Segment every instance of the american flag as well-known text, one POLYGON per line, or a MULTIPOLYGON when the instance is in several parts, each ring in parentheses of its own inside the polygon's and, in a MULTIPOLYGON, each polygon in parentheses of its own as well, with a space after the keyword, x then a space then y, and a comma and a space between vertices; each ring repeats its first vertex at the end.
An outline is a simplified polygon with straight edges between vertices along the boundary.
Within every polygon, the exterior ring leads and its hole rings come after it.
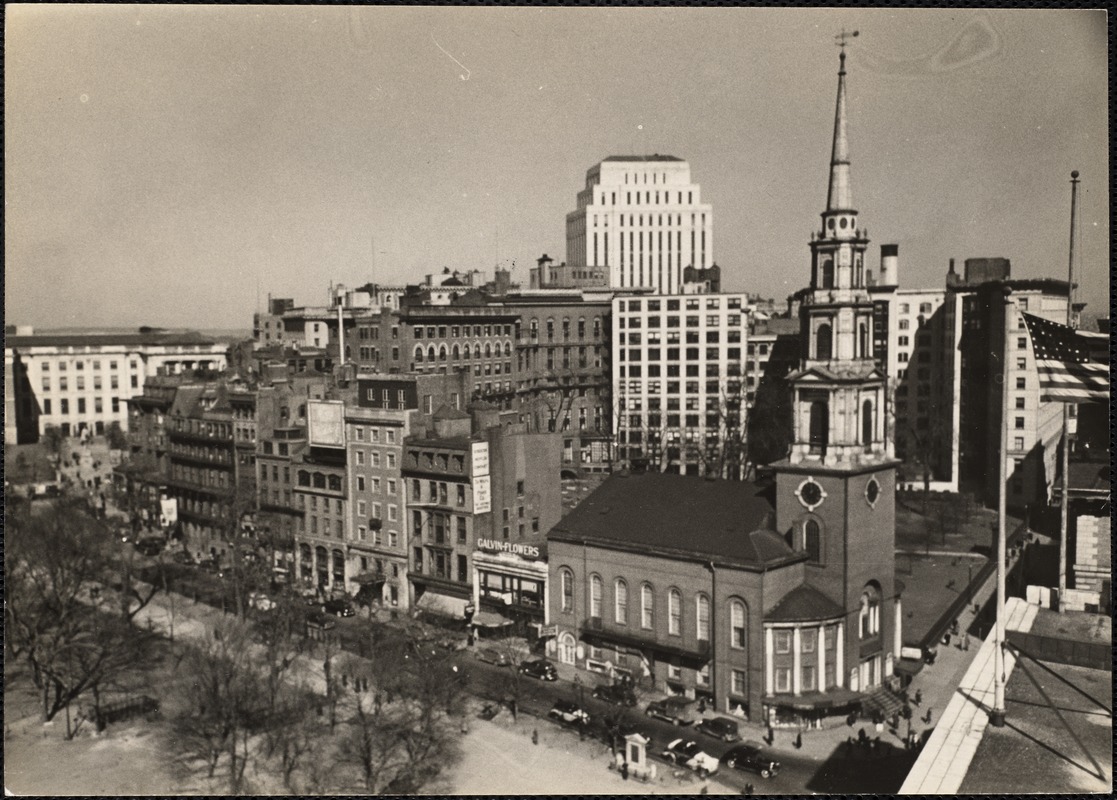
POLYGON ((1109 365, 1109 337, 1105 334, 1081 331, 1026 313, 1024 317, 1031 339, 1040 379, 1041 401, 1072 403, 1095 401, 1108 401, 1110 394, 1109 365))

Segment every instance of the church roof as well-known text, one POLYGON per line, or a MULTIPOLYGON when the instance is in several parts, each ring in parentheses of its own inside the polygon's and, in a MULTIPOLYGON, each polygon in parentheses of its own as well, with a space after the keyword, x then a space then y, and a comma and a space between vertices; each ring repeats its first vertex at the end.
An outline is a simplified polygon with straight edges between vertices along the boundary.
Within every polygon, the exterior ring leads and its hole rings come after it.
POLYGON ((795 622, 830 619, 845 614, 844 608, 814 587, 806 584, 801 584, 784 596, 775 607, 764 616, 764 622, 795 622))
POLYGON ((645 474, 613 474, 547 534, 549 539, 593 543, 667 555, 716 560, 746 566, 769 567, 800 560, 805 556, 792 550, 776 532, 764 528, 773 510, 770 487, 762 487, 750 482, 721 480, 654 472, 645 474))

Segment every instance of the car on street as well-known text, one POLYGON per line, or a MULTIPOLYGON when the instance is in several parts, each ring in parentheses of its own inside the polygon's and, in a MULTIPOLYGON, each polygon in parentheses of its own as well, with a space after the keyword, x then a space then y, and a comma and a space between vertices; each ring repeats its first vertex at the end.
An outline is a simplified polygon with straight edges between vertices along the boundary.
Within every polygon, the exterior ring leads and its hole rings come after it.
POLYGON ((260 611, 269 611, 276 607, 276 603, 266 594, 262 592, 253 592, 249 594, 248 601, 250 607, 260 611))
POLYGON ((165 540, 160 537, 146 537, 135 542, 135 548, 142 554, 149 557, 153 557, 159 554, 163 549, 165 545, 165 540))
POLYGON ((518 671, 522 674, 547 682, 557 681, 558 676, 556 667, 553 663, 545 659, 523 660, 518 667, 518 671))
POLYGON ((175 563, 185 565, 194 565, 194 559, 187 550, 174 550, 171 555, 171 560, 175 563))
POLYGON ((481 648, 475 653, 478 660, 498 666, 510 666, 511 662, 505 653, 493 648, 481 648))
POLYGON ((322 606, 322 612, 338 617, 351 617, 355 614, 354 610, 348 600, 339 598, 326 601, 322 606))
POLYGON ((728 743, 741 740, 737 721, 724 717, 715 717, 708 719, 703 719, 696 724, 695 730, 728 743))
POLYGON ((697 716, 694 701, 684 697, 670 697, 663 700, 653 702, 648 705, 645 711, 646 716, 658 718, 676 725, 688 725, 693 723, 697 716))
POLYGON ((624 684, 600 685, 593 690, 593 696, 599 699, 612 704, 631 707, 636 705, 636 697, 631 687, 624 684))
POLYGON ((662 757, 673 764, 684 766, 693 771, 709 775, 717 772, 719 764, 718 760, 704 751, 697 742, 680 738, 670 742, 662 753, 662 757))
POLYGON ((211 558, 203 560, 198 563, 198 567, 202 570, 214 574, 218 577, 224 577, 224 572, 217 560, 211 558))
POLYGON ((766 779, 776 776, 780 769, 780 763, 769 756, 763 749, 759 742, 747 741, 733 747, 722 756, 721 760, 728 768, 743 771, 753 772, 766 779))
POLYGON ((549 717, 565 723, 585 725, 589 724, 590 720, 590 716, 576 704, 568 700, 558 699, 554 704, 548 713, 549 717))

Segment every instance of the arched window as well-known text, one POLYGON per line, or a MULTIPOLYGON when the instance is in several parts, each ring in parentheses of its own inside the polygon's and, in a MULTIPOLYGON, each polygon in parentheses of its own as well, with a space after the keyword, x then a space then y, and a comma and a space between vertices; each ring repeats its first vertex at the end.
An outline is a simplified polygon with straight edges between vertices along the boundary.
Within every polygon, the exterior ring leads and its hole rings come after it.
POLYGON ((336 575, 344 576, 345 564, 345 558, 343 552, 336 549, 332 551, 332 556, 333 570, 336 575))
POLYGON ((439 360, 444 361, 447 359, 447 349, 445 344, 441 344, 439 348, 439 360))
POLYGON ((696 595, 696 638, 701 641, 708 641, 710 637, 710 609, 709 598, 703 594, 696 595))
POLYGON ((859 326, 858 349, 858 354, 860 358, 868 358, 870 355, 869 349, 868 326, 866 322, 861 322, 859 326))
POLYGON ((574 664, 576 656, 576 644, 574 636, 569 632, 565 632, 560 636, 558 648, 560 661, 565 664, 574 664))
POLYGON ((414 353, 414 360, 421 363, 424 359, 424 353, 423 349, 421 345, 416 345, 414 353))
POLYGON ((616 624, 627 624, 627 619, 628 595, 626 582, 622 579, 618 578, 615 582, 614 589, 614 596, 615 612, 614 616, 616 624))
POLYGON ((602 614, 603 583, 601 577, 594 573, 591 577, 590 616, 594 618, 600 618, 602 614))
POLYGON ((300 561, 305 565, 309 566, 312 560, 312 551, 310 545, 305 543, 300 543, 299 551, 300 557, 300 561))
POLYGON ((458 344, 454 344, 451 351, 451 356, 453 360, 458 360, 460 357, 460 349, 458 344))
POLYGON ((654 622, 654 594, 652 588, 649 584, 645 583, 641 587, 641 627, 645 629, 649 629, 653 628, 654 622))
POLYGON ((828 404, 824 401, 815 401, 811 403, 810 410, 809 444, 810 452, 818 454, 825 454, 828 441, 829 424, 828 413, 828 404))
POLYGON ((430 345, 427 349, 427 357, 429 361, 435 361, 436 357, 436 351, 434 345, 430 345))
POLYGON ((874 421, 873 418, 873 403, 869 400, 865 400, 862 407, 862 444, 867 446, 871 444, 873 440, 874 421))
POLYGON ((818 563, 821 561, 821 534, 820 527, 817 521, 808 519, 804 525, 804 549, 807 553, 811 562, 818 563))
POLYGON ((860 639, 871 638, 879 633, 880 617, 880 593, 876 586, 870 583, 864 589, 860 599, 859 620, 860 639))
POLYGON ((821 360, 826 360, 832 358, 832 327, 827 323, 823 323, 816 329, 816 335, 815 358, 821 360))
POLYGON ((560 572, 561 596, 562 612, 572 612, 574 601, 574 577, 572 571, 567 568, 562 568, 560 572))
POLYGON ((731 648, 738 649, 745 649, 747 642, 746 619, 747 619, 746 608, 742 601, 734 599, 729 601, 730 644, 731 648))
POLYGON ((474 346, 474 358, 479 360, 482 356, 481 345, 477 342, 474 346))
POLYGON ((669 634, 674 635, 681 635, 681 611, 682 599, 681 594, 678 589, 673 588, 669 590, 668 599, 669 634))
POLYGON ((821 277, 822 281, 821 288, 829 289, 834 287, 834 267, 832 258, 828 257, 822 261, 821 277))
POLYGON ((504 357, 510 357, 511 353, 511 346, 510 342, 505 342, 504 347, 504 357))

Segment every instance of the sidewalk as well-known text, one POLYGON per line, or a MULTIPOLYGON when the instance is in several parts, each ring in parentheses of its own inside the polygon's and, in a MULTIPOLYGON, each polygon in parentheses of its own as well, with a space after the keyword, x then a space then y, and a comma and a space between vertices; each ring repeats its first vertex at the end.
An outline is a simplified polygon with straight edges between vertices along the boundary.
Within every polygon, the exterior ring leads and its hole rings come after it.
MULTIPOLYGON (((958 792, 989 721, 989 713, 994 703, 994 693, 996 654, 995 630, 987 637, 945 709, 939 722, 900 790, 900 794, 954 794, 958 792)), ((1009 598, 1005 605, 1005 630, 1029 631, 1038 609, 1018 598, 1009 598)), ((1011 675, 1016 659, 1011 650, 1005 649, 1004 670, 1006 678, 1011 675)))

